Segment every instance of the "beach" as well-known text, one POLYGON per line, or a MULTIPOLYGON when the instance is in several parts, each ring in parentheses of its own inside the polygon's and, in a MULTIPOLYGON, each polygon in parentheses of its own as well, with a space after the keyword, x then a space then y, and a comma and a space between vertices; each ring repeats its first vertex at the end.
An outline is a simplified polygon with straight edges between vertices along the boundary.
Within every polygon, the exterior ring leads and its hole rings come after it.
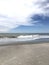
POLYGON ((49 65, 49 43, 36 43, 34 44, 19 44, 7 45, 3 45, 1 46, 0 44, 0 65, 49 65))

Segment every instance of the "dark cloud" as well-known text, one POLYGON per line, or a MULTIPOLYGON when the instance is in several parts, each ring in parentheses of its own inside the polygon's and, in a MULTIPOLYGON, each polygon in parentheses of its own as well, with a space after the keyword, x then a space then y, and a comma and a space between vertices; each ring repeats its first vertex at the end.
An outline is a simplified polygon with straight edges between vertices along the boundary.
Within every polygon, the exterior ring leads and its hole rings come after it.
POLYGON ((39 1, 35 4, 38 5, 39 8, 43 8, 41 9, 43 10, 47 13, 49 13, 49 5, 48 7, 49 3, 49 0, 43 0, 39 1))
POLYGON ((49 5, 49 0, 43 0, 45 1, 42 0, 37 2, 36 1, 36 5, 40 5, 38 6, 43 7, 47 5, 48 3, 49 5))
POLYGON ((35 15, 31 17, 31 21, 38 21, 38 23, 46 25, 49 25, 49 16, 47 16, 35 14, 35 15))
POLYGON ((49 25, 49 0, 42 0, 40 1, 39 1, 35 4, 39 6, 38 7, 42 9, 43 13, 41 15, 41 13, 33 15, 32 14, 30 18, 31 22, 33 22, 37 21, 37 24, 40 24, 38 23, 45 25, 49 25))

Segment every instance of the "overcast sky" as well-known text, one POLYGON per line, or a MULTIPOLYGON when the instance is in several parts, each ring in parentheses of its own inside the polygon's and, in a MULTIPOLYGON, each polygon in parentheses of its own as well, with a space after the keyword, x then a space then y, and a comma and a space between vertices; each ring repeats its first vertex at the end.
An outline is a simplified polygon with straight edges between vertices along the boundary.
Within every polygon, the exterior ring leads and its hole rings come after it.
POLYGON ((0 0, 0 32, 4 32, 2 33, 7 32, 11 32, 12 34, 12 32, 16 33, 16 32, 18 33, 23 32, 21 33, 25 32, 23 33, 27 32, 30 33, 30 32, 34 33, 35 31, 35 33, 40 32, 41 33, 42 32, 49 33, 49 0, 0 0))

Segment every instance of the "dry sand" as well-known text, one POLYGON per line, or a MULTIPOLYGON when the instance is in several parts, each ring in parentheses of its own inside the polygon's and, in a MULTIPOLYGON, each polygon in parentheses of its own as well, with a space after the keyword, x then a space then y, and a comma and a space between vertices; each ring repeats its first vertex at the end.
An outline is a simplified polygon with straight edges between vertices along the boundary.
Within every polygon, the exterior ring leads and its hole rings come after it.
POLYGON ((23 45, 25 44, 21 45, 12 45, 4 46, 0 46, 0 65, 49 65, 49 43, 41 43, 39 44, 27 44, 23 45))

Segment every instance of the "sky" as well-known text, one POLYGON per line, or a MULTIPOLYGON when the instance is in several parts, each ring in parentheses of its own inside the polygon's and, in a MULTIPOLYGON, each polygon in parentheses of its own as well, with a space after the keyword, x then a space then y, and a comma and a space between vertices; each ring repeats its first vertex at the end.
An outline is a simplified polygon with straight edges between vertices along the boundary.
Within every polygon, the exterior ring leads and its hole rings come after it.
POLYGON ((49 33, 49 0, 0 0, 0 33, 49 33))

